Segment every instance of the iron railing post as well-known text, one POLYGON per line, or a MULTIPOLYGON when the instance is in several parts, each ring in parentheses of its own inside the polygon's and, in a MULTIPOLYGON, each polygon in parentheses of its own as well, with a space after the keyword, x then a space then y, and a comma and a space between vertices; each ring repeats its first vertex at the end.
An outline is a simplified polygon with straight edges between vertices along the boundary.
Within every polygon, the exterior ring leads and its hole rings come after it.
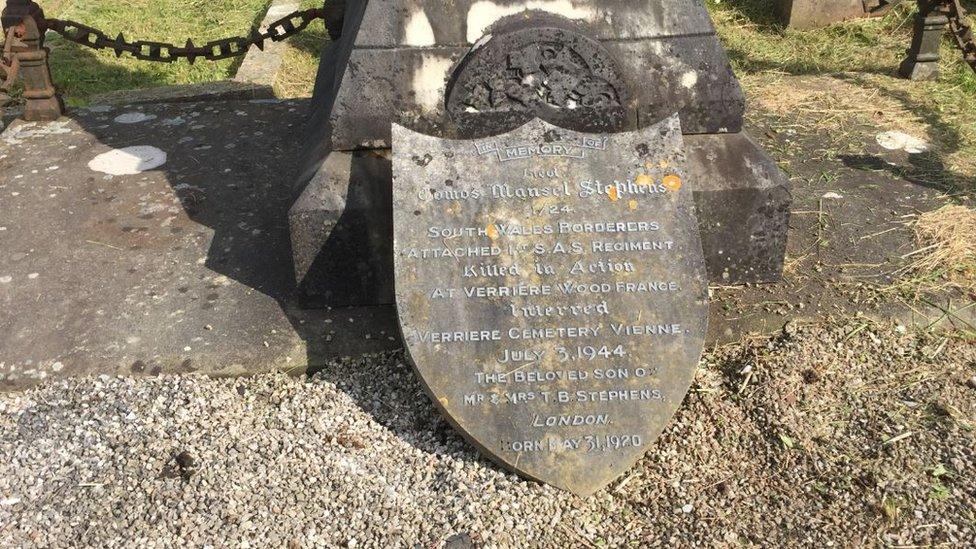
POLYGON ((11 45, 10 54, 19 64, 19 75, 24 84, 23 96, 26 102, 23 117, 25 121, 44 121, 55 120, 63 114, 63 104, 52 82, 48 60, 49 51, 44 45, 44 15, 39 5, 30 0, 7 0, 6 6, 0 16, 5 36, 9 36, 8 30, 14 29, 13 35, 15 43, 11 45))
POLYGON ((937 9, 938 2, 929 0, 919 0, 912 41, 907 57, 901 64, 899 68, 899 75, 912 80, 930 80, 937 79, 939 75, 940 47, 942 36, 949 21, 947 17, 937 9))

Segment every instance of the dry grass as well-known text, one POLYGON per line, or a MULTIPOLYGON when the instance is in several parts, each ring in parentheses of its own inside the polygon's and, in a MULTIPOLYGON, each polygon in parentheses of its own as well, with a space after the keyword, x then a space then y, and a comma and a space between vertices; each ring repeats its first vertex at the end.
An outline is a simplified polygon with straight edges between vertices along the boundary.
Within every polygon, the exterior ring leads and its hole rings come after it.
POLYGON ((943 287, 948 286, 970 292, 976 292, 976 210, 960 205, 948 205, 937 210, 923 214, 915 222, 914 229, 921 248, 910 255, 915 258, 906 268, 907 271, 918 275, 923 274, 927 276, 934 274, 943 287))
POLYGON ((883 18, 852 21, 810 31, 785 30, 774 20, 774 0, 707 0, 719 33, 750 101, 753 112, 766 110, 781 118, 778 124, 804 136, 815 132, 822 138, 825 160, 840 154, 863 154, 863 144, 881 130, 898 130, 926 140, 932 147, 930 157, 939 162, 938 170, 918 175, 959 193, 973 193, 976 176, 976 78, 946 35, 942 44, 941 78, 932 82, 910 82, 897 77, 896 70, 910 41, 914 3, 906 3, 883 18))
MULTIPOLYGON (((753 95, 753 106, 778 116, 795 116, 809 119, 808 129, 833 133, 839 131, 849 131, 853 128, 875 127, 901 131, 913 135, 926 136, 929 129, 922 117, 909 109, 901 102, 876 87, 834 75, 808 75, 806 76, 765 78, 761 86, 762 93, 753 95)), ((757 78, 751 76, 746 84, 758 87, 757 78)))
MULTIPOLYGON (((289 40, 275 84, 275 92, 277 96, 283 98, 306 97, 311 96, 314 88, 314 82, 321 51, 330 40, 328 33, 321 21, 317 21, 301 34, 289 40)), ((321 0, 302 0, 301 9, 308 9, 321 6, 321 0)))
POLYGON ((901 258, 912 261, 898 273, 904 275, 901 281, 888 289, 896 291, 912 290, 916 295, 936 291, 958 290, 976 297, 976 210, 964 206, 952 204, 920 215, 913 225, 920 248, 901 258))

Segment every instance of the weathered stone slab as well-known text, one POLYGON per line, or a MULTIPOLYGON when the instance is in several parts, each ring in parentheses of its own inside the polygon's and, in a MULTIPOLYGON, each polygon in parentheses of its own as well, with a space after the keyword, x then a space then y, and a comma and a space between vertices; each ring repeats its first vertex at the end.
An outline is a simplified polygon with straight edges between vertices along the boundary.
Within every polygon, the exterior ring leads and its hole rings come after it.
MULTIPOLYGON (((297 131, 309 106, 306 101, 216 101, 208 102, 69 109, 65 118, 49 123, 14 123, 0 135, 0 374, 0 392, 22 389, 41 382, 67 377, 105 374, 134 376, 199 372, 222 377, 280 370, 296 373, 312 371, 334 358, 400 349, 395 314, 373 308, 304 310, 296 304, 286 217, 300 136, 297 131), (167 153, 166 164, 135 174, 92 161, 123 149, 150 146, 167 153)), ((385 276, 392 276, 392 246, 388 266, 385 276)))
POLYGON ((629 468, 649 449, 688 391, 704 343, 707 321, 707 287, 703 254, 678 119, 677 114, 640 131, 605 135, 577 133, 536 120, 508 134, 478 140, 456 141, 427 136, 394 126, 394 254, 397 304, 405 346, 429 393, 445 415, 471 441, 499 463, 530 477, 585 496, 599 490, 629 468))
POLYGON ((819 27, 847 20, 868 16, 864 0, 778 0, 779 13, 783 24, 800 29, 807 29, 819 27))

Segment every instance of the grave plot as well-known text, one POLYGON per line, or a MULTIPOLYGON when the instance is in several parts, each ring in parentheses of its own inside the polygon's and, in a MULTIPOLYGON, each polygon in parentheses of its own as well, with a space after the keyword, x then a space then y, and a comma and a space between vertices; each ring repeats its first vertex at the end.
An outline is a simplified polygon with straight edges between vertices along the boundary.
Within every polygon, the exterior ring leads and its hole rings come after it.
POLYGON ((965 544, 974 539, 972 458, 975 397, 972 174, 967 128, 953 130, 942 111, 917 104, 882 75, 790 76, 752 66, 740 85, 703 8, 670 10, 666 4, 470 2, 388 2, 349 3, 342 38, 324 57, 320 91, 311 103, 268 101, 94 107, 49 124, 14 124, 4 132, 0 166, 0 306, 0 494, 1 540, 12 545, 130 545, 134 535, 170 544, 336 545, 529 546, 676 544, 965 544))

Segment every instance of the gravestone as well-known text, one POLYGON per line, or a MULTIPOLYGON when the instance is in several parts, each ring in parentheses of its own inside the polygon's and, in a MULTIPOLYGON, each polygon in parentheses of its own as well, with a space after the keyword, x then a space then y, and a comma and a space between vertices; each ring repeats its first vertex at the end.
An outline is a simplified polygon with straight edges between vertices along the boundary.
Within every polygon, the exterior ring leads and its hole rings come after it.
POLYGON ((576 133, 536 119, 508 133, 472 140, 449 140, 420 134, 397 125, 393 127, 393 203, 397 307, 407 351, 434 402, 466 438, 498 462, 524 475, 585 496, 615 480, 645 453, 677 409, 689 387, 705 341, 708 289, 693 197, 694 179, 690 180, 677 115, 636 131, 606 134, 576 133))
POLYGON ((878 7, 881 3, 877 0, 778 0, 779 16, 784 25, 800 29, 810 29, 820 27, 839 22, 869 16, 871 9, 878 7))
POLYGON ((678 112, 684 139, 689 178, 695 182, 694 195, 708 277, 721 284, 775 281, 781 276, 791 200, 788 179, 742 130, 745 100, 707 12, 699 1, 648 0, 347 0, 341 37, 323 52, 307 133, 304 169, 295 186, 296 199, 289 215, 296 277, 309 302, 328 306, 393 304, 391 124, 446 139, 478 138, 508 132, 537 117, 567 129, 585 132, 636 131, 678 112))

